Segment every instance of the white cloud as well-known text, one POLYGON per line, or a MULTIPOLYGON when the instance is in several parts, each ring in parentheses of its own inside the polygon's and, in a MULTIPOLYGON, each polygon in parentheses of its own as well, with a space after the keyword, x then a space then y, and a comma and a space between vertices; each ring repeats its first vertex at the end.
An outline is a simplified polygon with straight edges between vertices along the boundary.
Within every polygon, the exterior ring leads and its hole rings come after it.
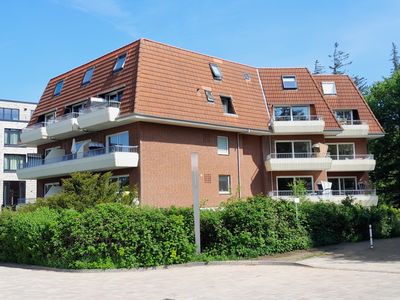
POLYGON ((132 37, 137 37, 137 30, 134 22, 134 18, 129 11, 122 6, 119 0, 63 0, 65 1, 57 0, 52 0, 57 4, 66 6, 94 16, 101 19, 105 22, 109 23, 117 30, 125 33, 132 37))

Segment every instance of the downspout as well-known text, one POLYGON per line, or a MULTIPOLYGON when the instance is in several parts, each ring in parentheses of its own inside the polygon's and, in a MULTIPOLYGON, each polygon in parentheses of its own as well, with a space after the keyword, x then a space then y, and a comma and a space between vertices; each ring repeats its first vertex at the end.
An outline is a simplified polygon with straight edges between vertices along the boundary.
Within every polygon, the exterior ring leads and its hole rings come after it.
MULTIPOLYGON (((272 152, 272 140, 271 142, 272 137, 270 135, 269 137, 269 152, 271 156, 272 152)), ((270 184, 271 182, 271 193, 273 190, 273 173, 271 169, 270 184)))
POLYGON ((238 197, 241 198, 241 168, 240 151, 240 135, 241 134, 237 133, 237 167, 238 185, 238 197))

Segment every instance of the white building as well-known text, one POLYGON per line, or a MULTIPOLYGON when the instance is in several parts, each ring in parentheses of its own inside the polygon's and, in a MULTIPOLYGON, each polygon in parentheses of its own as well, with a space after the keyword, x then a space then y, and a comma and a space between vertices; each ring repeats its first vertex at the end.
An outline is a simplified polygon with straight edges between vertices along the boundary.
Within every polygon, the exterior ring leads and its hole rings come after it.
POLYGON ((20 144, 20 136, 22 129, 26 127, 37 105, 36 103, 0 99, 0 188, 0 207, 5 206, 12 206, 19 203, 23 203, 36 198, 36 180, 18 180, 16 171, 26 160, 27 153, 36 153, 36 147, 26 147, 20 144))

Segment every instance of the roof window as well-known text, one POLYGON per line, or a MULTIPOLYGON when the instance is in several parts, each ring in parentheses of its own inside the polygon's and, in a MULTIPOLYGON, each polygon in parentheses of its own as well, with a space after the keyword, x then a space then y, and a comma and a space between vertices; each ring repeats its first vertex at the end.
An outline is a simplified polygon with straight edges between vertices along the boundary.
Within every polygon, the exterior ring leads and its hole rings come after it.
POLYGON ((85 73, 83 78, 82 85, 84 85, 90 83, 94 70, 94 67, 91 67, 87 69, 85 73))
POLYGON ((120 70, 123 69, 126 59, 127 54, 125 53, 121 55, 117 58, 113 71, 115 72, 120 70))
POLYGON ((282 80, 283 88, 286 89, 297 89, 297 83, 296 76, 292 75, 284 75, 283 77, 282 75, 282 80))
POLYGON ((336 95, 336 87, 335 82, 322 82, 322 86, 323 92, 325 95, 336 95))
POLYGON ((208 102, 210 103, 214 103, 215 100, 213 94, 212 95, 212 91, 208 90, 205 90, 206 97, 208 102))
POLYGON ((222 74, 217 64, 215 64, 211 63, 210 66, 213 76, 214 79, 217 80, 222 80, 222 74))
POLYGON ((226 114, 235 114, 235 111, 233 105, 231 97, 221 96, 221 100, 223 107, 225 115, 226 114))
POLYGON ((63 86, 64 80, 62 80, 58 82, 55 87, 54 91, 53 96, 56 96, 60 94, 63 86))

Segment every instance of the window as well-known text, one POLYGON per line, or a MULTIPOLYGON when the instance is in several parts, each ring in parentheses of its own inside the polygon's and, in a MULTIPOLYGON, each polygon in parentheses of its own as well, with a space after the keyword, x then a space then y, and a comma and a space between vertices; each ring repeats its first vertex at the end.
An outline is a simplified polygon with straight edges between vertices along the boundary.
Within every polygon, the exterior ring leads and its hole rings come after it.
POLYGON ((308 192, 313 191, 313 178, 310 176, 292 176, 290 177, 277 177, 277 190, 282 193, 278 193, 278 195, 283 195, 281 196, 287 195, 286 193, 291 191, 292 190, 291 186, 294 182, 295 180, 298 181, 300 180, 304 182, 306 188, 308 192))
MULTIPOLYGON (((107 148, 109 147, 128 146, 129 146, 129 134, 126 130, 126 132, 123 132, 107 136, 107 148)), ((122 147, 121 148, 122 150, 122 147)))
POLYGON ((217 64, 210 64, 210 66, 212 73, 214 79, 217 80, 222 80, 222 74, 217 64))
POLYGON ((276 106, 278 107, 274 107, 274 112, 275 120, 278 121, 290 121, 309 120, 310 118, 310 107, 308 106, 276 106))
POLYGON ((86 106, 86 102, 81 102, 83 103, 77 103, 79 104, 72 105, 71 110, 74 113, 78 113, 82 111, 85 107, 86 106))
POLYGON ((19 109, 5 108, 0 108, 0 120, 13 121, 18 121, 19 119, 19 109))
POLYGON ((87 69, 85 73, 83 78, 82 85, 84 85, 90 83, 93 73, 95 68, 93 67, 89 67, 91 68, 87 69))
POLYGON ((230 194, 231 188, 230 175, 219 175, 219 193, 222 194, 230 194))
POLYGON ((217 153, 221 155, 228 155, 229 153, 228 137, 222 136, 218 136, 217 139, 217 153))
POLYGON ((297 83, 296 76, 292 75, 284 75, 286 76, 282 76, 282 80, 283 88, 286 89, 297 89, 297 83))
POLYGON ((215 100, 213 94, 212 95, 212 91, 208 90, 205 90, 205 94, 208 102, 213 103, 214 103, 215 100))
POLYGON ((26 156, 24 155, 8 154, 4 154, 4 171, 6 171, 10 172, 15 171, 20 168, 22 168, 26 160, 26 156))
POLYGON ((46 195, 52 187, 56 186, 60 186, 60 183, 58 182, 51 182, 53 183, 48 183, 44 184, 44 190, 43 188, 44 192, 43 195, 46 195))
POLYGON ((235 111, 232 103, 232 99, 229 97, 227 97, 221 96, 221 100, 223 107, 224 113, 229 114, 235 114, 235 111))
POLYGON ((311 149, 311 142, 309 141, 276 141, 275 145, 276 151, 276 158, 301 158, 308 157, 312 156, 311 149))
POLYGON ((322 82, 322 86, 323 92, 325 95, 336 95, 336 87, 335 82, 322 82))
POLYGON ((11 129, 5 128, 4 131, 4 144, 7 145, 18 145, 20 141, 20 135, 22 130, 20 129, 11 129))
POLYGON ((113 71, 115 72, 120 70, 123 69, 123 68, 125 64, 127 54, 125 53, 121 55, 117 58, 113 71))
POLYGON ((114 91, 106 94, 100 95, 100 97, 110 102, 121 102, 123 94, 123 91, 121 90, 119 91, 114 91))
POLYGON ((353 124, 353 111, 351 110, 337 110, 339 111, 335 111, 335 115, 337 120, 342 124, 346 124, 349 125, 353 124))
POLYGON ((62 80, 58 82, 55 87, 54 91, 53 96, 56 96, 60 94, 63 86, 64 80, 62 80))
POLYGON ((54 112, 50 112, 52 113, 45 114, 44 118, 44 122, 47 124, 49 124, 54 123, 56 118, 56 113, 54 112))
POLYGON ((328 152, 329 152, 332 159, 337 159, 341 160, 346 159, 353 159, 355 154, 354 144, 352 143, 347 143, 343 144, 328 144, 328 152))
POLYGON ((333 195, 338 194, 346 194, 346 191, 352 191, 357 190, 357 181, 356 177, 328 177, 328 181, 332 183, 332 188, 331 186, 332 193, 333 195))
POLYGON ((111 179, 112 182, 118 182, 119 185, 121 189, 126 188, 124 187, 129 187, 129 175, 122 175, 120 176, 112 176, 111 179))

